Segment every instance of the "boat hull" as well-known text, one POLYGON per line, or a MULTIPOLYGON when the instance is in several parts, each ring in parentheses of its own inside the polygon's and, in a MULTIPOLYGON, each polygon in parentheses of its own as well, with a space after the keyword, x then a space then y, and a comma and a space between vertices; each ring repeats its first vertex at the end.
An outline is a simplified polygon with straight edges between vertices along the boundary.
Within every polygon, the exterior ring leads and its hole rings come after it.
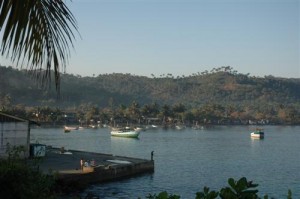
POLYGON ((121 137, 132 138, 138 138, 139 134, 139 132, 135 131, 111 131, 111 136, 121 137))
POLYGON ((74 127, 64 126, 64 131, 66 132, 70 132, 72 130, 77 130, 80 128, 78 127, 74 127))
POLYGON ((256 138, 260 139, 264 138, 264 133, 258 133, 252 132, 251 135, 252 138, 256 138))

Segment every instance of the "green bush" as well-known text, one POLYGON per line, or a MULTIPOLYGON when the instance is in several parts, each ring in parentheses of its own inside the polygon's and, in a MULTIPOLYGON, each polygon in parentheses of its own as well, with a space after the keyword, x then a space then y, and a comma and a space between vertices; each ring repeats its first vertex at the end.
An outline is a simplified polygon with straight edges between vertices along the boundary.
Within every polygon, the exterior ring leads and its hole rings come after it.
POLYGON ((24 147, 7 147, 10 149, 7 151, 8 155, 8 159, 0 159, 0 198, 11 199, 47 199, 54 198, 53 194, 52 189, 54 185, 54 177, 42 174, 35 165, 29 165, 25 159, 20 158, 19 154, 24 153, 24 147))
MULTIPOLYGON (((259 190, 255 189, 258 185, 259 184, 253 184, 252 181, 247 181, 246 177, 242 177, 242 178, 237 181, 236 182, 233 178, 229 178, 228 181, 229 186, 220 189, 220 191, 210 191, 209 187, 204 187, 202 192, 197 192, 196 195, 195 199, 214 199, 218 198, 225 199, 261 199, 257 194, 259 190)), ((148 194, 150 195, 145 198, 152 199, 180 199, 180 196, 176 195, 170 195, 166 192, 162 192, 157 195, 155 193, 154 195, 148 194)), ((291 190, 288 190, 288 192, 287 199, 292 199, 292 194, 291 190)), ((263 199, 269 199, 268 195, 264 195, 263 199)))

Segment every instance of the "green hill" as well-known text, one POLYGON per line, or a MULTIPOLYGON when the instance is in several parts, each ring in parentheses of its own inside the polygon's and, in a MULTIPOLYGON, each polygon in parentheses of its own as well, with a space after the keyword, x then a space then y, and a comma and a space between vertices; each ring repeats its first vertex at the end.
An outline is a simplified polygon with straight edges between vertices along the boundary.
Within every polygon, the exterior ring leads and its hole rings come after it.
POLYGON ((299 106, 300 100, 300 79, 283 78, 279 78, 271 76, 262 77, 253 77, 248 74, 239 74, 230 67, 223 67, 185 77, 174 77, 170 74, 157 77, 148 77, 117 73, 109 74, 104 74, 94 77, 84 77, 67 74, 61 74, 61 93, 58 100, 55 88, 43 88, 29 73, 24 70, 19 70, 9 67, 0 67, 0 103, 4 104, 9 99, 11 104, 22 104, 26 106, 45 106, 66 108, 78 106, 85 103, 91 103, 101 107, 106 107, 114 105, 130 105, 132 101, 136 101, 141 105, 155 102, 161 105, 166 104, 172 105, 180 103, 184 104, 188 107, 193 107, 209 103, 228 105, 242 106, 263 105, 278 104, 299 106))

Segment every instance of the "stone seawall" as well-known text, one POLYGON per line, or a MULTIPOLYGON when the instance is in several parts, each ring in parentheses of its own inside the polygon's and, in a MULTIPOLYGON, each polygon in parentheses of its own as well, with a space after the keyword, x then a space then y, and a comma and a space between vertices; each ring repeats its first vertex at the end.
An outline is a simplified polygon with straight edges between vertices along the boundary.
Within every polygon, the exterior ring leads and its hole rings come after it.
POLYGON ((97 167, 90 171, 89 171, 82 173, 78 173, 60 174, 59 177, 60 180, 64 181, 64 183, 68 183, 72 184, 76 182, 80 181, 80 184, 91 184, 107 182, 134 176, 136 175, 148 173, 153 173, 154 171, 154 161, 145 161, 145 162, 129 164, 125 165, 116 165, 104 167, 97 167))
POLYGON ((154 173, 154 161, 150 160, 135 158, 120 156, 116 156, 109 154, 72 150, 60 150, 62 149, 48 147, 45 157, 42 157, 40 168, 43 173, 54 174, 57 178, 57 183, 61 188, 62 192, 66 192, 85 188, 89 185, 97 183, 101 183, 120 179, 148 173, 154 173), (86 166, 81 167, 80 162, 82 160, 88 164, 86 166), (93 164, 89 163, 93 162, 93 164))

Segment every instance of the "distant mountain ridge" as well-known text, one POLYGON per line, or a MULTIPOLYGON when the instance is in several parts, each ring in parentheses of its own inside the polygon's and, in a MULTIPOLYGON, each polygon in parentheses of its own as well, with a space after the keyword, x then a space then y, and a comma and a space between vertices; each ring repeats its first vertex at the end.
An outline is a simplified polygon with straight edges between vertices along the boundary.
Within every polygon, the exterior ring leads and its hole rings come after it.
POLYGON ((23 104, 27 106, 73 107, 86 103, 91 103, 100 107, 117 106, 121 104, 127 105, 134 101, 142 105, 155 102, 159 104, 176 104, 181 103, 191 107, 210 103, 230 105, 231 104, 237 105, 266 104, 288 104, 299 105, 300 101, 300 78, 279 78, 271 76, 267 76, 263 78, 249 76, 249 74, 241 74, 233 71, 231 67, 223 67, 207 72, 198 73, 185 77, 174 77, 170 74, 157 77, 148 77, 117 73, 109 74, 104 74, 94 77, 84 77, 67 74, 61 74, 61 95, 58 101, 55 89, 44 89, 40 88, 32 77, 24 70, 19 70, 9 67, 1 67, 0 68, 0 99, 9 96, 13 104, 23 104))

